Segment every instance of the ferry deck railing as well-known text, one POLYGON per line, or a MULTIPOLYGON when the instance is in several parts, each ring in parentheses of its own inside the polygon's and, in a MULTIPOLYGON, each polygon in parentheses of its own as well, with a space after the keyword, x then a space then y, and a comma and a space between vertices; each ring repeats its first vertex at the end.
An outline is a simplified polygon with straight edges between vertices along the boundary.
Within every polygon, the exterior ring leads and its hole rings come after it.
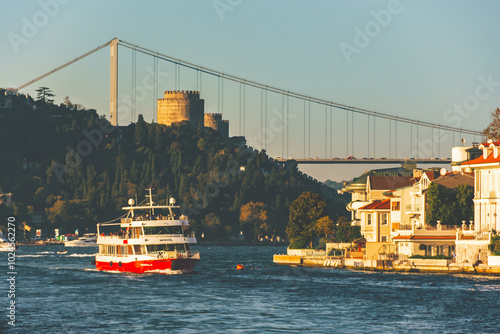
POLYGON ((126 234, 114 233, 109 234, 101 233, 100 237, 98 238, 120 239, 136 239, 152 237, 156 236, 161 237, 179 237, 194 238, 195 234, 192 230, 192 232, 179 233, 175 234, 146 234, 134 235, 134 234, 127 236, 126 234))

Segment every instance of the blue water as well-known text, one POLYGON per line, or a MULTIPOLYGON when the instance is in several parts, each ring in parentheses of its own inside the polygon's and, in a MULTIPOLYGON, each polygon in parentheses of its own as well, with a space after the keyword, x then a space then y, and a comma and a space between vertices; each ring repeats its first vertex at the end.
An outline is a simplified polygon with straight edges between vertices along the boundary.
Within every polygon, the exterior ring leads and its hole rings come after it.
MULTIPOLYGON (((272 263, 272 254, 286 252, 284 247, 197 247, 203 257, 194 274, 184 275, 107 273, 95 271, 91 263, 94 248, 68 248, 69 253, 64 255, 53 254, 61 247, 35 246, 21 246, 18 250, 16 284, 16 325, 14 329, 7 325, 7 310, 2 313, 2 332, 25 333, 310 333, 429 332, 452 333, 500 333, 500 278, 493 277, 361 272, 336 269, 326 269, 277 266, 272 263), (239 262, 247 268, 242 271, 234 270, 239 262)), ((6 279, 1 279, 2 293, 0 300, 3 310, 8 304, 6 279)), ((3 277, 7 278, 7 253, 1 253, 3 277)))

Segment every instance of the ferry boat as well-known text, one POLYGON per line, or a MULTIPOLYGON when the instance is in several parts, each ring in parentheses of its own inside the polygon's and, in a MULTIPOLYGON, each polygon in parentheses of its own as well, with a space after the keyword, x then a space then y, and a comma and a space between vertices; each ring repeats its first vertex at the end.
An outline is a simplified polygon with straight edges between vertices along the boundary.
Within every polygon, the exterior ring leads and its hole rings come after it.
POLYGON ((116 271, 140 273, 155 271, 170 271, 184 273, 192 272, 200 257, 199 251, 190 250, 190 245, 197 243, 193 232, 188 232, 189 223, 188 218, 180 213, 180 207, 175 205, 175 198, 170 198, 169 205, 155 205, 150 189, 146 190, 150 192, 146 197, 150 202, 145 205, 135 205, 135 200, 129 199, 128 206, 121 209, 128 211, 125 218, 116 223, 105 223, 97 224, 97 244, 99 248, 99 252, 95 257, 96 270, 116 271))

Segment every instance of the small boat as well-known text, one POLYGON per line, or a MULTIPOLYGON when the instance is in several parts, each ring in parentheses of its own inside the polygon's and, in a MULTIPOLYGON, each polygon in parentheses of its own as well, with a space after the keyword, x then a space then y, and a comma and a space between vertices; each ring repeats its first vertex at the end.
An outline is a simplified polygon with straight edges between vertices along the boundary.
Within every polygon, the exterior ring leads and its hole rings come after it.
POLYGON ((12 251, 14 250, 11 243, 1 241, 0 244, 0 251, 12 251))
POLYGON ((82 237, 74 239, 69 241, 65 241, 64 244, 67 247, 96 247, 97 245, 96 243, 97 237, 96 233, 87 233, 82 236, 82 237))
POLYGON ((66 254, 69 252, 65 249, 60 249, 62 250, 59 250, 55 253, 60 254, 66 254))
POLYGON ((168 205, 155 205, 152 198, 151 189, 147 189, 150 193, 145 197, 150 199, 148 205, 135 205, 133 198, 128 201, 129 206, 121 208, 129 213, 117 223, 105 223, 97 224, 98 235, 97 240, 99 251, 95 258, 96 270, 141 273, 153 271, 174 271, 182 273, 188 273, 193 271, 195 266, 200 259, 200 252, 191 250, 190 245, 197 243, 193 232, 188 231, 189 223, 187 217, 180 213, 180 207, 175 205, 175 199, 171 198, 168 205))
POLYGON ((13 251, 16 249, 13 249, 13 243, 11 243, 7 240, 4 237, 2 232, 0 232, 0 251, 13 251))

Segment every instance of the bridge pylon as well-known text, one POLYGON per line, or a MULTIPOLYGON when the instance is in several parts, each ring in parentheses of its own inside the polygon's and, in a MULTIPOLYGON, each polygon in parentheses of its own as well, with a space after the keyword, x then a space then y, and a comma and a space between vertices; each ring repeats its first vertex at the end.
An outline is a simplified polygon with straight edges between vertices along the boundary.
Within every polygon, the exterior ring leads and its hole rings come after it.
POLYGON ((115 38, 109 42, 110 48, 110 123, 114 126, 118 126, 118 44, 121 40, 115 38))

